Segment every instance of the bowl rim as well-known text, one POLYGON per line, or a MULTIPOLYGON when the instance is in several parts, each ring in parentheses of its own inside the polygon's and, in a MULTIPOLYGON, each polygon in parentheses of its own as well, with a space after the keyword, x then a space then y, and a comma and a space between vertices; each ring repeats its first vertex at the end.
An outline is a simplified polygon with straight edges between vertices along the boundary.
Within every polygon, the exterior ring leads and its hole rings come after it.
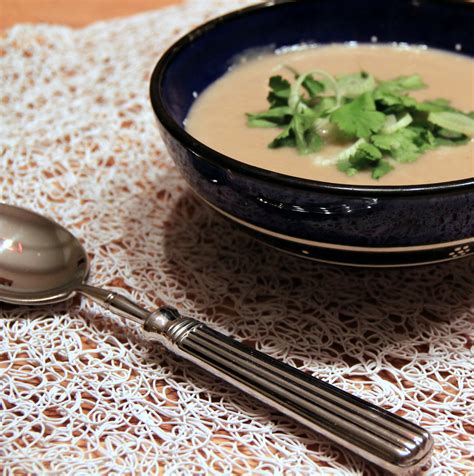
MULTIPOLYGON (((151 105, 158 120, 170 134, 187 148, 204 160, 212 164, 246 176, 304 191, 309 191, 350 195, 378 196, 392 196, 435 195, 455 193, 462 193, 474 190, 474 177, 453 181, 423 184, 379 186, 371 185, 354 185, 319 181, 292 176, 250 165, 221 153, 199 141, 186 131, 183 125, 175 121, 164 105, 163 96, 163 80, 168 66, 179 53, 196 39, 218 26, 226 22, 251 13, 269 8, 277 8, 283 4, 314 2, 314 0, 268 0, 253 5, 237 9, 204 22, 191 30, 169 46, 159 59, 154 68, 150 78, 149 89, 151 105)), ((432 3, 448 3, 441 0, 432 3)))

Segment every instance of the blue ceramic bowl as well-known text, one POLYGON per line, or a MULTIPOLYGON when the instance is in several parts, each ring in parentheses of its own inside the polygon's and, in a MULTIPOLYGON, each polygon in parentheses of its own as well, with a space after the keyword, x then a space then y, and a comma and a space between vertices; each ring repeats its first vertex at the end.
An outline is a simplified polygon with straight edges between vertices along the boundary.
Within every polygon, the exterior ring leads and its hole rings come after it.
POLYGON ((302 0, 271 2, 239 10, 206 23, 177 41, 160 59, 151 77, 151 101, 166 145, 178 168, 196 194, 217 210, 263 241, 279 249, 304 257, 326 262, 363 266, 396 266, 422 264, 448 260, 472 254, 474 249, 474 179, 418 186, 354 186, 319 182, 292 177, 248 165, 217 152, 194 138, 185 131, 183 124, 195 96, 226 72, 235 56, 247 49, 271 45, 276 48, 302 43, 340 43, 348 41, 368 43, 374 35, 380 43, 401 42, 421 44, 450 51, 462 44, 462 53, 469 56, 473 54, 472 26, 474 22, 474 4, 433 1, 379 0, 302 0))

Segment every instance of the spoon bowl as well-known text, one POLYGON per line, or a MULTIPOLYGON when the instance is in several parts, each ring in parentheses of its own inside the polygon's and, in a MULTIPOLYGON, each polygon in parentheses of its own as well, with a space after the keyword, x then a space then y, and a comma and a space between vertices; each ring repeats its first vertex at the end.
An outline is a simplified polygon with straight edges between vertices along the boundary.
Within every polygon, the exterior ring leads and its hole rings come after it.
POLYGON ((32 305, 57 303, 68 299, 73 296, 87 277, 89 270, 89 264, 86 252, 78 240, 68 231, 55 222, 28 210, 10 205, 0 204, 0 278, 1 300, 8 303, 32 305))

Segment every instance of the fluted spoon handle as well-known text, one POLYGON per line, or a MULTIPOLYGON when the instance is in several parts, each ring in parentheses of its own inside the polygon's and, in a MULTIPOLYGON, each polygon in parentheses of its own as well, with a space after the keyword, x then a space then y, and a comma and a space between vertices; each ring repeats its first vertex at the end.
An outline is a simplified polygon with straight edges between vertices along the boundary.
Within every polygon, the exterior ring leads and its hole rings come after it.
POLYGON ((174 309, 162 308, 149 316, 144 325, 148 337, 157 339, 175 353, 191 361, 258 399, 370 461, 395 474, 412 474, 425 464, 430 454, 433 442, 430 434, 421 427, 294 368, 246 346, 220 333, 193 319, 181 317, 174 309))

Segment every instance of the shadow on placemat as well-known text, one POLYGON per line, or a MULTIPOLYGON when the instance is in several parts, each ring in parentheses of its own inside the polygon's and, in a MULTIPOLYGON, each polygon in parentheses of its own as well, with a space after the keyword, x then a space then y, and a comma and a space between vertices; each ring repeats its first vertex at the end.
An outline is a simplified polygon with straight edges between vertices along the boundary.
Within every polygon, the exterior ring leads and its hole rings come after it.
MULTIPOLYGON (((333 266, 291 256, 262 244, 241 231, 235 225, 201 202, 187 189, 182 194, 169 214, 164 241, 168 278, 182 286, 181 290, 200 312, 208 313, 202 304, 222 306, 227 301, 229 314, 227 325, 231 325, 237 314, 240 319, 254 319, 246 308, 258 303, 262 307, 268 302, 270 311, 275 301, 287 306, 287 314, 299 311, 302 325, 306 319, 327 313, 337 314, 342 325, 353 327, 355 318, 361 321, 367 320, 385 330, 389 320, 397 331, 393 338, 404 340, 416 335, 416 318, 422 317, 424 325, 439 325, 470 312, 474 298, 472 291, 474 283, 474 257, 437 264, 407 268, 367 269, 333 266), (297 298, 302 303, 296 311, 291 306, 297 298)), ((264 319, 272 319, 271 315, 265 315, 264 319)))

